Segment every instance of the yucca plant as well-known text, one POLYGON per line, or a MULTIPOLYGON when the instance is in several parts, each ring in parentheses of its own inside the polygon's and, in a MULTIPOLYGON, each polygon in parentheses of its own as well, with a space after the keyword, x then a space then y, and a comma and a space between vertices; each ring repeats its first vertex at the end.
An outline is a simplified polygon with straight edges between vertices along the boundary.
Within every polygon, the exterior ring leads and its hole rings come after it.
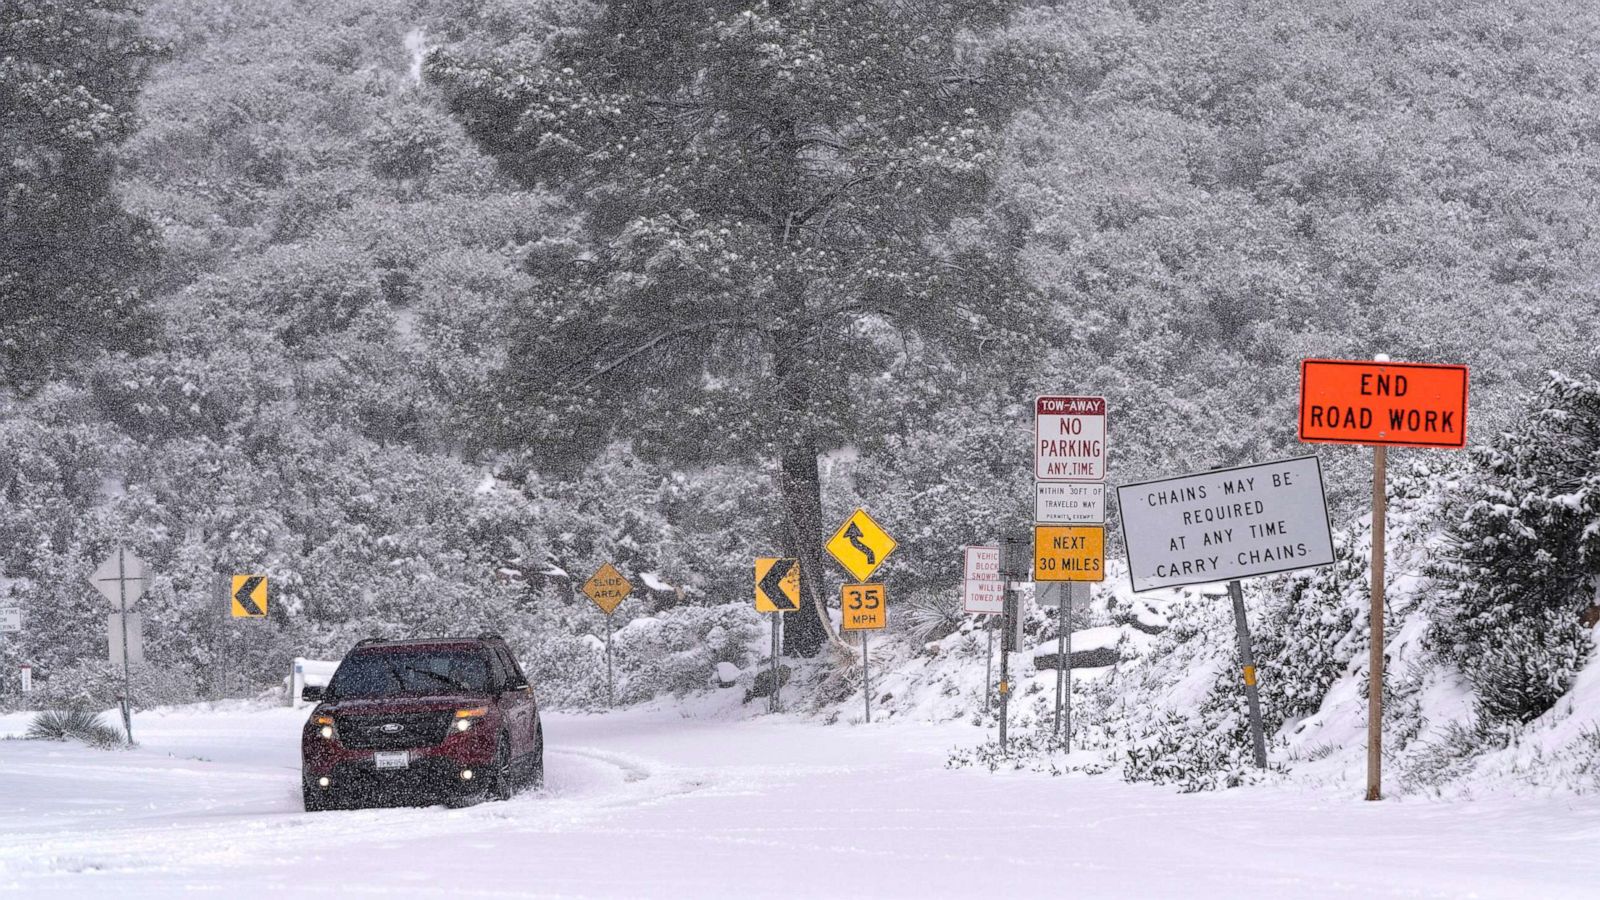
POLYGON ((914 642, 923 643, 939 640, 954 632, 961 626, 966 614, 961 596, 951 591, 913 594, 906 603, 904 612, 907 633, 914 642))
POLYGON ((98 714, 79 708, 63 710, 49 710, 37 713, 25 734, 28 739, 62 741, 70 738, 82 741, 90 746, 106 748, 122 744, 122 735, 117 729, 103 722, 98 714))

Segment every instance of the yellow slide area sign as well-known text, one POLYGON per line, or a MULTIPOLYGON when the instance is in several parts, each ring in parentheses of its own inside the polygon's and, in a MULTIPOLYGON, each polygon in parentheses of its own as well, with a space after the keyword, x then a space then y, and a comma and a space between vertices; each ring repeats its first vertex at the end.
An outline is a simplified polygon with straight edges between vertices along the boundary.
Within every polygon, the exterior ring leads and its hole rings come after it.
POLYGON ((783 613, 797 611, 801 608, 800 591, 800 567, 798 558, 756 558, 754 567, 755 589, 755 610, 761 613, 783 613))
POLYGON ((632 584, 610 563, 606 561, 584 584, 582 589, 605 614, 611 615, 624 599, 631 594, 632 584))
POLYGON ((866 581, 898 544, 864 510, 858 508, 854 512, 826 544, 829 553, 859 581, 866 581))
POLYGON ((244 617, 255 618, 266 617, 268 604, 268 580, 266 576, 258 575, 233 575, 232 580, 231 609, 233 618, 244 617))
POLYGON ((887 623, 887 607, 885 586, 880 583, 868 584, 846 584, 841 587, 841 628, 846 631, 859 630, 877 630, 885 628, 887 623))
POLYGON ((1040 525, 1035 527, 1035 556, 1034 577, 1037 582, 1059 582, 1066 581, 1099 582, 1104 580, 1104 527, 1087 525, 1069 526, 1040 525))

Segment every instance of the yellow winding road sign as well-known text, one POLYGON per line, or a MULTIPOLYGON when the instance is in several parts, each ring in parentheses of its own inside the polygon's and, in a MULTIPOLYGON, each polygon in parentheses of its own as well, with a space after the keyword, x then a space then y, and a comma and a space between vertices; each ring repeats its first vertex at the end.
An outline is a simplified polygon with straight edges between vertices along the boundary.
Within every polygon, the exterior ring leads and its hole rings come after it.
POLYGON ((864 510, 857 508, 825 546, 830 554, 860 582, 865 582, 898 545, 864 510))

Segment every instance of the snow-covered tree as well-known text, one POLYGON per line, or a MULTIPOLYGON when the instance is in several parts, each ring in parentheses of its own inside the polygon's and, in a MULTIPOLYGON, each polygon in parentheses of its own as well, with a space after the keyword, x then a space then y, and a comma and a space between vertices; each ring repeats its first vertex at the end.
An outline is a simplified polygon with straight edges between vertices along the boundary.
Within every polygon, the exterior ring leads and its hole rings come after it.
POLYGON ((102 347, 133 351, 144 349, 155 335, 144 306, 146 284, 141 276, 151 263, 154 247, 147 224, 126 212, 116 191, 117 150, 135 127, 135 99, 160 49, 141 32, 140 6, 131 0, 6 0, 0 9, 0 188, 0 387, 34 387, 102 347))
POLYGON ((1013 301, 1026 294, 1011 271, 1012 247, 984 216, 1002 126, 1044 66, 1045 53, 994 37, 1019 3, 963 0, 921 3, 778 0, 676 4, 615 0, 553 7, 534 33, 497 39, 492 18, 463 17, 457 46, 432 56, 428 70, 472 135, 519 181, 559 192, 583 214, 583 233, 537 245, 527 265, 542 284, 523 306, 492 418, 499 441, 537 449, 546 460, 582 460, 621 435, 647 455, 777 461, 779 489, 770 513, 784 522, 782 553, 799 557, 816 615, 794 617, 790 651, 813 654, 832 630, 824 611, 819 453, 874 435, 882 426, 872 399, 884 396, 889 378, 914 378, 931 358, 1009 324, 1013 301))
POLYGON ((1552 374, 1521 421, 1491 444, 1472 451, 1478 473, 1465 488, 1474 501, 1450 532, 1451 551, 1436 572, 1443 588, 1436 602, 1429 644, 1461 670, 1477 690, 1482 712, 1493 722, 1526 722, 1547 711, 1565 692, 1593 649, 1590 633, 1600 602, 1600 382, 1593 377, 1552 374))

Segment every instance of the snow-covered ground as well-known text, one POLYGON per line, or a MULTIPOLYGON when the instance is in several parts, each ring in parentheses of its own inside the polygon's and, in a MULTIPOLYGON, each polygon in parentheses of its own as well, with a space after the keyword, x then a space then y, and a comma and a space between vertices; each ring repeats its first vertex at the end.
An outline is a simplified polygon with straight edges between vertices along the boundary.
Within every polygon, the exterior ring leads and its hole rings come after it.
MULTIPOLYGON (((123 752, 23 740, 0 741, 0 893, 22 897, 211 895, 252 896, 958 897, 993 896, 1239 897, 1593 897, 1600 893, 1600 800, 1563 798, 1369 802, 1278 785, 1190 796, 1104 777, 946 769, 948 748, 981 740, 983 731, 963 724, 822 725, 813 720, 729 715, 737 702, 721 694, 684 709, 637 709, 606 715, 547 714, 548 787, 507 801, 457 810, 404 808, 305 814, 298 805, 297 739, 304 712, 237 703, 141 714, 134 723, 142 748, 123 752)), ((0 716, 0 735, 21 733, 27 716, 0 716)))

